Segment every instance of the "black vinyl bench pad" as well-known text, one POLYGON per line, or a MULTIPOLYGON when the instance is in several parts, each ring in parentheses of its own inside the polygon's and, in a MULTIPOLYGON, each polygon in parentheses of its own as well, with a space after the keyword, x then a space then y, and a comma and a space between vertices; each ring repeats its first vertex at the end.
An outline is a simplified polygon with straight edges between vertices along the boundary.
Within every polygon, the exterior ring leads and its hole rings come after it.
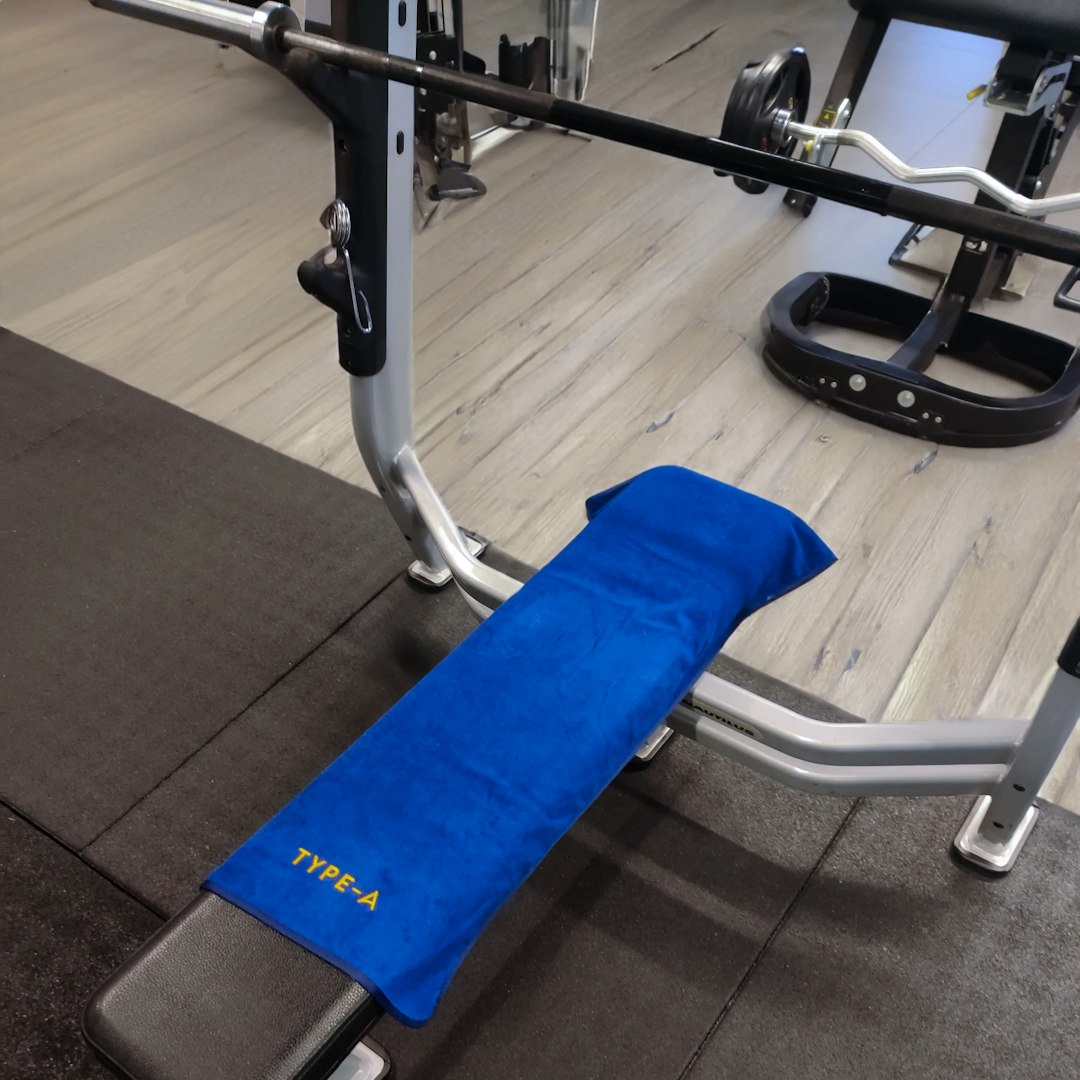
POLYGON ((1054 51, 1080 52, 1080 4, 1075 0, 850 0, 851 6, 861 12, 871 16, 921 23, 1054 51))
POLYGON ((332 1071, 383 1012, 372 997, 347 975, 214 894, 203 893, 164 927, 95 994, 84 1015, 84 1031, 90 1045, 118 1076, 147 1080, 320 1080, 332 1071))

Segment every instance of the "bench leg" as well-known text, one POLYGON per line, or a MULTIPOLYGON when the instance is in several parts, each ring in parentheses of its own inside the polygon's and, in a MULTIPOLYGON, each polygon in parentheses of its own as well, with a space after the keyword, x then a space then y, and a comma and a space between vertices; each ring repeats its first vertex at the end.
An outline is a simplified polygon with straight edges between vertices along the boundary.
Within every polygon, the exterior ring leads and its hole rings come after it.
POLYGON ((955 851, 959 857, 987 871, 1004 874, 1011 869, 1035 824, 1039 810, 1035 798, 1080 718, 1080 679, 1058 668, 1035 715, 1004 776, 991 792, 979 797, 954 842, 955 851))
MULTIPOLYGON (((817 120, 819 126, 832 127, 839 111, 846 100, 850 105, 850 111, 853 112, 878 52, 890 22, 890 18, 860 13, 856 18, 817 120)), ((789 189, 783 201, 807 217, 816 203, 817 197, 789 189)), ((804 148, 801 159, 806 160, 807 154, 804 148)))
POLYGON ((666 744, 675 731, 664 723, 655 728, 637 750, 632 761, 632 765, 640 767, 646 765, 652 761, 666 744))
POLYGON ((383 1080, 390 1076, 391 1066, 387 1052, 373 1040, 364 1038, 326 1080, 383 1080))
MULTIPOLYGON (((453 577, 451 570, 444 563, 437 567, 433 567, 420 559, 416 559, 409 566, 407 572, 411 579, 424 586, 431 589, 440 589, 449 584, 453 577)), ((471 555, 478 558, 487 550, 488 542, 474 534, 462 529, 462 536, 471 555)))

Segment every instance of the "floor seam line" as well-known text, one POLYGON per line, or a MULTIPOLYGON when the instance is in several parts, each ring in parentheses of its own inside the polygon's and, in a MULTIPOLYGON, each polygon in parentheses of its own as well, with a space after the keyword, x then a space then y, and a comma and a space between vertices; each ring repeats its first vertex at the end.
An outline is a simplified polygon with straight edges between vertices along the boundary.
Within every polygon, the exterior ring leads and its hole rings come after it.
POLYGON ((245 714, 311 657, 358 615, 387 591, 403 575, 398 571, 357 608, 352 611, 309 649, 275 677, 273 681, 231 716, 228 720, 187 755, 172 769, 162 777, 135 802, 86 842, 81 850, 86 851, 144 802, 245 714))
POLYGON ((108 883, 145 910, 164 921, 169 918, 168 913, 160 909, 146 898, 99 866, 81 851, 59 837, 5 798, 0 798, 0 805, 4 806, 8 811, 38 834, 74 857, 90 871, 108 883))
POLYGON ((864 800, 860 798, 854 801, 804 880, 788 904, 735 987, 724 1003, 721 1009, 679 1074, 678 1080, 686 1080, 704 1053, 707 1047, 750 982, 774 941, 787 924, 811 884, 817 877, 821 868, 847 829, 854 815, 864 800))
POLYGON ((57 435, 78 423, 96 414, 123 395, 124 390, 120 389, 114 394, 76 416, 71 417, 59 426, 0 461, 0 464, 6 465, 14 462, 26 454, 44 444, 57 435))

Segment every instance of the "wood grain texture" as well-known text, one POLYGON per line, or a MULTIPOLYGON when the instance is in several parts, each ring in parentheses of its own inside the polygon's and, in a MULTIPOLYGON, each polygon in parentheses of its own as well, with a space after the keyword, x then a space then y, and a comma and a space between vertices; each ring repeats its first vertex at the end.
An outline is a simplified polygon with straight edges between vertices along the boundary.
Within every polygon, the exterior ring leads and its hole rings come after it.
MULTIPOLYGON (((782 502, 810 519, 841 557, 829 573, 751 619, 730 642, 731 654, 879 721, 1030 713, 1068 626, 1080 611, 1080 421, 1046 442, 1018 449, 971 450, 920 443, 827 412, 782 388, 761 365, 759 315, 767 297, 798 271, 845 271, 927 293, 926 280, 885 265, 903 225, 823 203, 805 222, 780 207, 778 190, 750 199, 705 169, 547 129, 514 137, 478 163, 488 196, 443 208, 415 240, 415 327, 418 447, 457 517, 531 562, 545 561, 582 525, 584 495, 657 462, 684 463, 782 502)), ((323 240, 316 217, 333 190, 326 124, 312 106, 269 69, 206 42, 95 11, 82 0, 5 0, 0 18, 0 322, 256 440, 367 486, 352 439, 332 320, 295 286, 294 266, 323 240)), ((686 0, 668 5, 631 0, 602 6, 591 102, 705 132, 716 132, 731 83, 744 62, 797 40, 808 47, 819 104, 850 24, 850 9, 832 0, 686 0)), ((925 165, 984 160, 998 120, 965 93, 987 79, 1000 50, 995 43, 915 26, 892 28, 856 115, 901 156, 925 165)), ((1024 302, 993 305, 993 314, 1075 339, 1077 319, 1048 305, 1062 268, 1042 262, 1024 302)), ((503 1, 469 5, 470 46, 491 55, 498 30, 535 34, 533 9, 503 1)), ((1045 793, 1080 812, 1080 744, 1065 753, 1045 793)), ((1057 189, 1080 186, 1080 147, 1071 147, 1057 189)), ((836 166, 875 173, 854 151, 840 151, 836 166)), ((981 387, 987 380, 953 365, 941 371, 981 387)))

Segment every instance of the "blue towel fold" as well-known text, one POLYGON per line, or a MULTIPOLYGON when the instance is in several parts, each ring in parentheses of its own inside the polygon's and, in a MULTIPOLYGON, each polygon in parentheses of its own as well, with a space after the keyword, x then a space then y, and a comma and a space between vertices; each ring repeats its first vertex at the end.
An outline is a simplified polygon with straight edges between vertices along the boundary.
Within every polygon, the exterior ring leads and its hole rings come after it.
POLYGON ((781 507, 681 468, 657 468, 587 500, 590 523, 565 549, 216 871, 204 885, 353 976, 397 1019, 415 1026, 429 1019, 450 978, 488 920, 629 760, 641 742, 683 696, 743 617, 823 570, 834 556, 806 524, 781 507))

